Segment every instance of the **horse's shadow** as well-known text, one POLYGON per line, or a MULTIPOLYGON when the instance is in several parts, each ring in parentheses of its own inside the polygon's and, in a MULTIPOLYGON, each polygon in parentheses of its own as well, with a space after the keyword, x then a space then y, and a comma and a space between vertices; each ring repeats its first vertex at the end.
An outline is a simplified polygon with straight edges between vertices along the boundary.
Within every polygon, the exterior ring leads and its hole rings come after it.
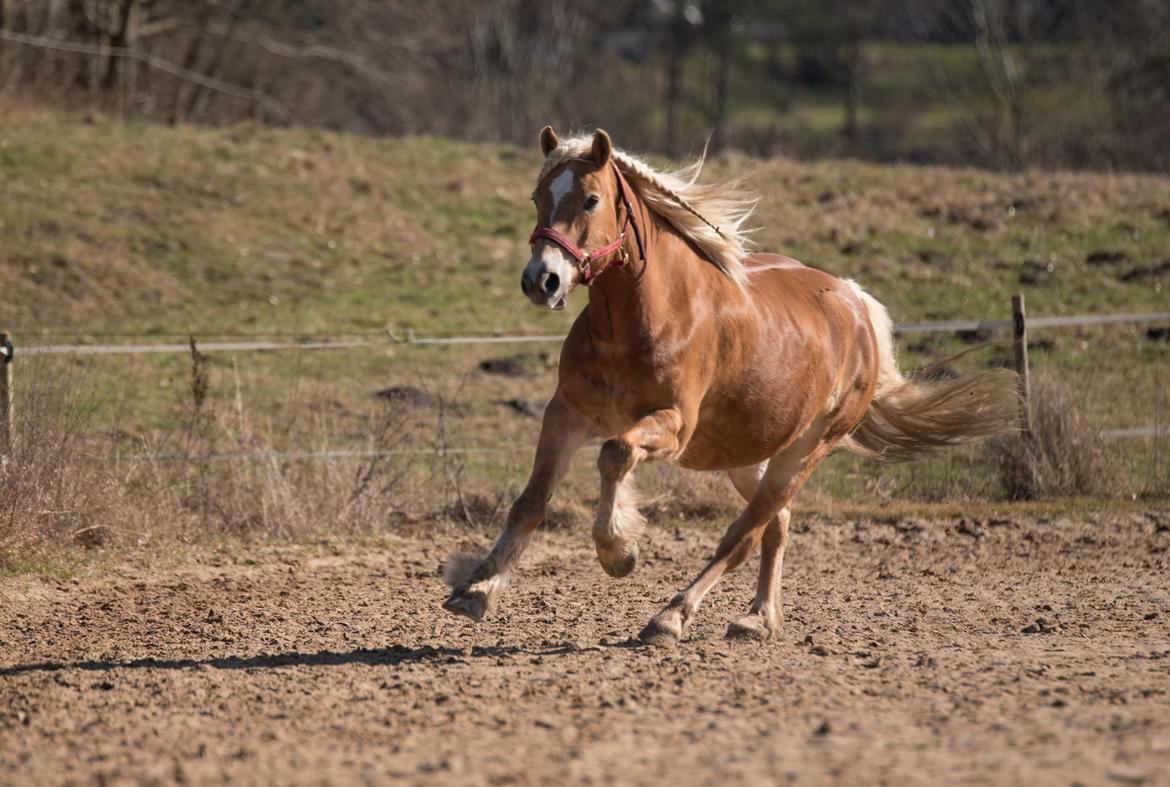
MULTIPOLYGON (((598 647, 583 649, 573 643, 564 643, 541 648, 527 648, 515 646, 476 646, 469 651, 465 648, 423 646, 415 649, 400 645, 373 649, 361 648, 346 652, 324 650, 312 653, 294 652, 248 656, 228 656, 197 659, 159 659, 148 657, 124 661, 98 660, 71 662, 40 662, 0 667, 0 677, 29 673, 69 670, 98 671, 129 669, 182 670, 207 668, 216 669, 269 669, 293 666, 332 667, 349 665, 390 666, 433 660, 470 659, 528 655, 539 657, 569 655, 598 647)), ((633 641, 601 645, 605 648, 626 648, 641 645, 633 641)))

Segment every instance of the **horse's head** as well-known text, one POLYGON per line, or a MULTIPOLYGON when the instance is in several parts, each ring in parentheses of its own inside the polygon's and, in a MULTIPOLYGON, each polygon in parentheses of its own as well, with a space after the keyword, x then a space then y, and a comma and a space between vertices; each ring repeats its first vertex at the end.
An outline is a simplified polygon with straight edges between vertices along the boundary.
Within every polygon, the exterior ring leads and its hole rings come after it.
MULTIPOLYGON (((559 310, 565 307, 569 292, 583 280, 587 285, 590 279, 623 255, 624 227, 619 227, 619 204, 621 200, 615 166, 611 166, 612 141, 605 131, 597 130, 593 135, 591 147, 577 156, 566 156, 563 160, 549 161, 532 197, 537 209, 536 229, 531 237, 532 255, 524 269, 521 282, 522 291, 537 306, 559 310)), ((547 126, 540 132, 540 146, 547 158, 561 143, 552 128, 547 126)))

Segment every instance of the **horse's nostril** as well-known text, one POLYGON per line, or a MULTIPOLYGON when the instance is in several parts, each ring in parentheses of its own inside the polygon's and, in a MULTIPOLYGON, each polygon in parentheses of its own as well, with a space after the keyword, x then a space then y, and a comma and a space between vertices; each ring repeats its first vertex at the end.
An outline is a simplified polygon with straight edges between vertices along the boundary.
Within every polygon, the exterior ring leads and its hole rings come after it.
POLYGON ((558 274, 549 272, 543 282, 543 288, 546 295, 552 295, 558 291, 560 282, 558 274))

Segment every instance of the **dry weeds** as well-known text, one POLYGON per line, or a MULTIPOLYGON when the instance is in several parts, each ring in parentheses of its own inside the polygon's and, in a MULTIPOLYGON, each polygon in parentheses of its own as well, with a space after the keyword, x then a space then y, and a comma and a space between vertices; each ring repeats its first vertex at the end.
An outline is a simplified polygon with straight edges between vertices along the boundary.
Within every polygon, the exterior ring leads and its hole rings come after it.
POLYGON ((998 467, 1005 497, 1012 500, 1032 500, 1048 497, 1088 496, 1109 498, 1130 494, 1132 487, 1118 443, 1102 439, 1099 430, 1091 427, 1084 419, 1075 386, 1046 375, 1034 377, 1031 386, 1031 431, 993 441, 988 446, 993 464, 998 467))

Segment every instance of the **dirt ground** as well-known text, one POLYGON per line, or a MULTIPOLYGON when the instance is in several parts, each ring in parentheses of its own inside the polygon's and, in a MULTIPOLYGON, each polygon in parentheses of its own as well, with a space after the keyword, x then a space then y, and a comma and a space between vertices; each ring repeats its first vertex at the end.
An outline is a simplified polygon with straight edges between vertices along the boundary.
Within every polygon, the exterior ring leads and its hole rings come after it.
POLYGON ((697 571, 719 535, 715 529, 648 530, 640 568, 626 580, 609 580, 594 559, 586 533, 551 532, 536 541, 495 617, 478 626, 442 612, 438 564, 458 538, 405 539, 372 546, 263 548, 208 553, 172 568, 114 568, 85 580, 8 579, 0 590, 0 783, 169 783, 322 784, 326 783, 593 784, 827 783, 890 784, 1170 784, 1170 512, 1038 518, 861 521, 796 519, 784 577, 786 623, 779 637, 765 644, 724 641, 724 628, 750 602, 754 570, 737 571, 710 595, 689 635, 675 651, 644 648, 630 638, 697 571))

